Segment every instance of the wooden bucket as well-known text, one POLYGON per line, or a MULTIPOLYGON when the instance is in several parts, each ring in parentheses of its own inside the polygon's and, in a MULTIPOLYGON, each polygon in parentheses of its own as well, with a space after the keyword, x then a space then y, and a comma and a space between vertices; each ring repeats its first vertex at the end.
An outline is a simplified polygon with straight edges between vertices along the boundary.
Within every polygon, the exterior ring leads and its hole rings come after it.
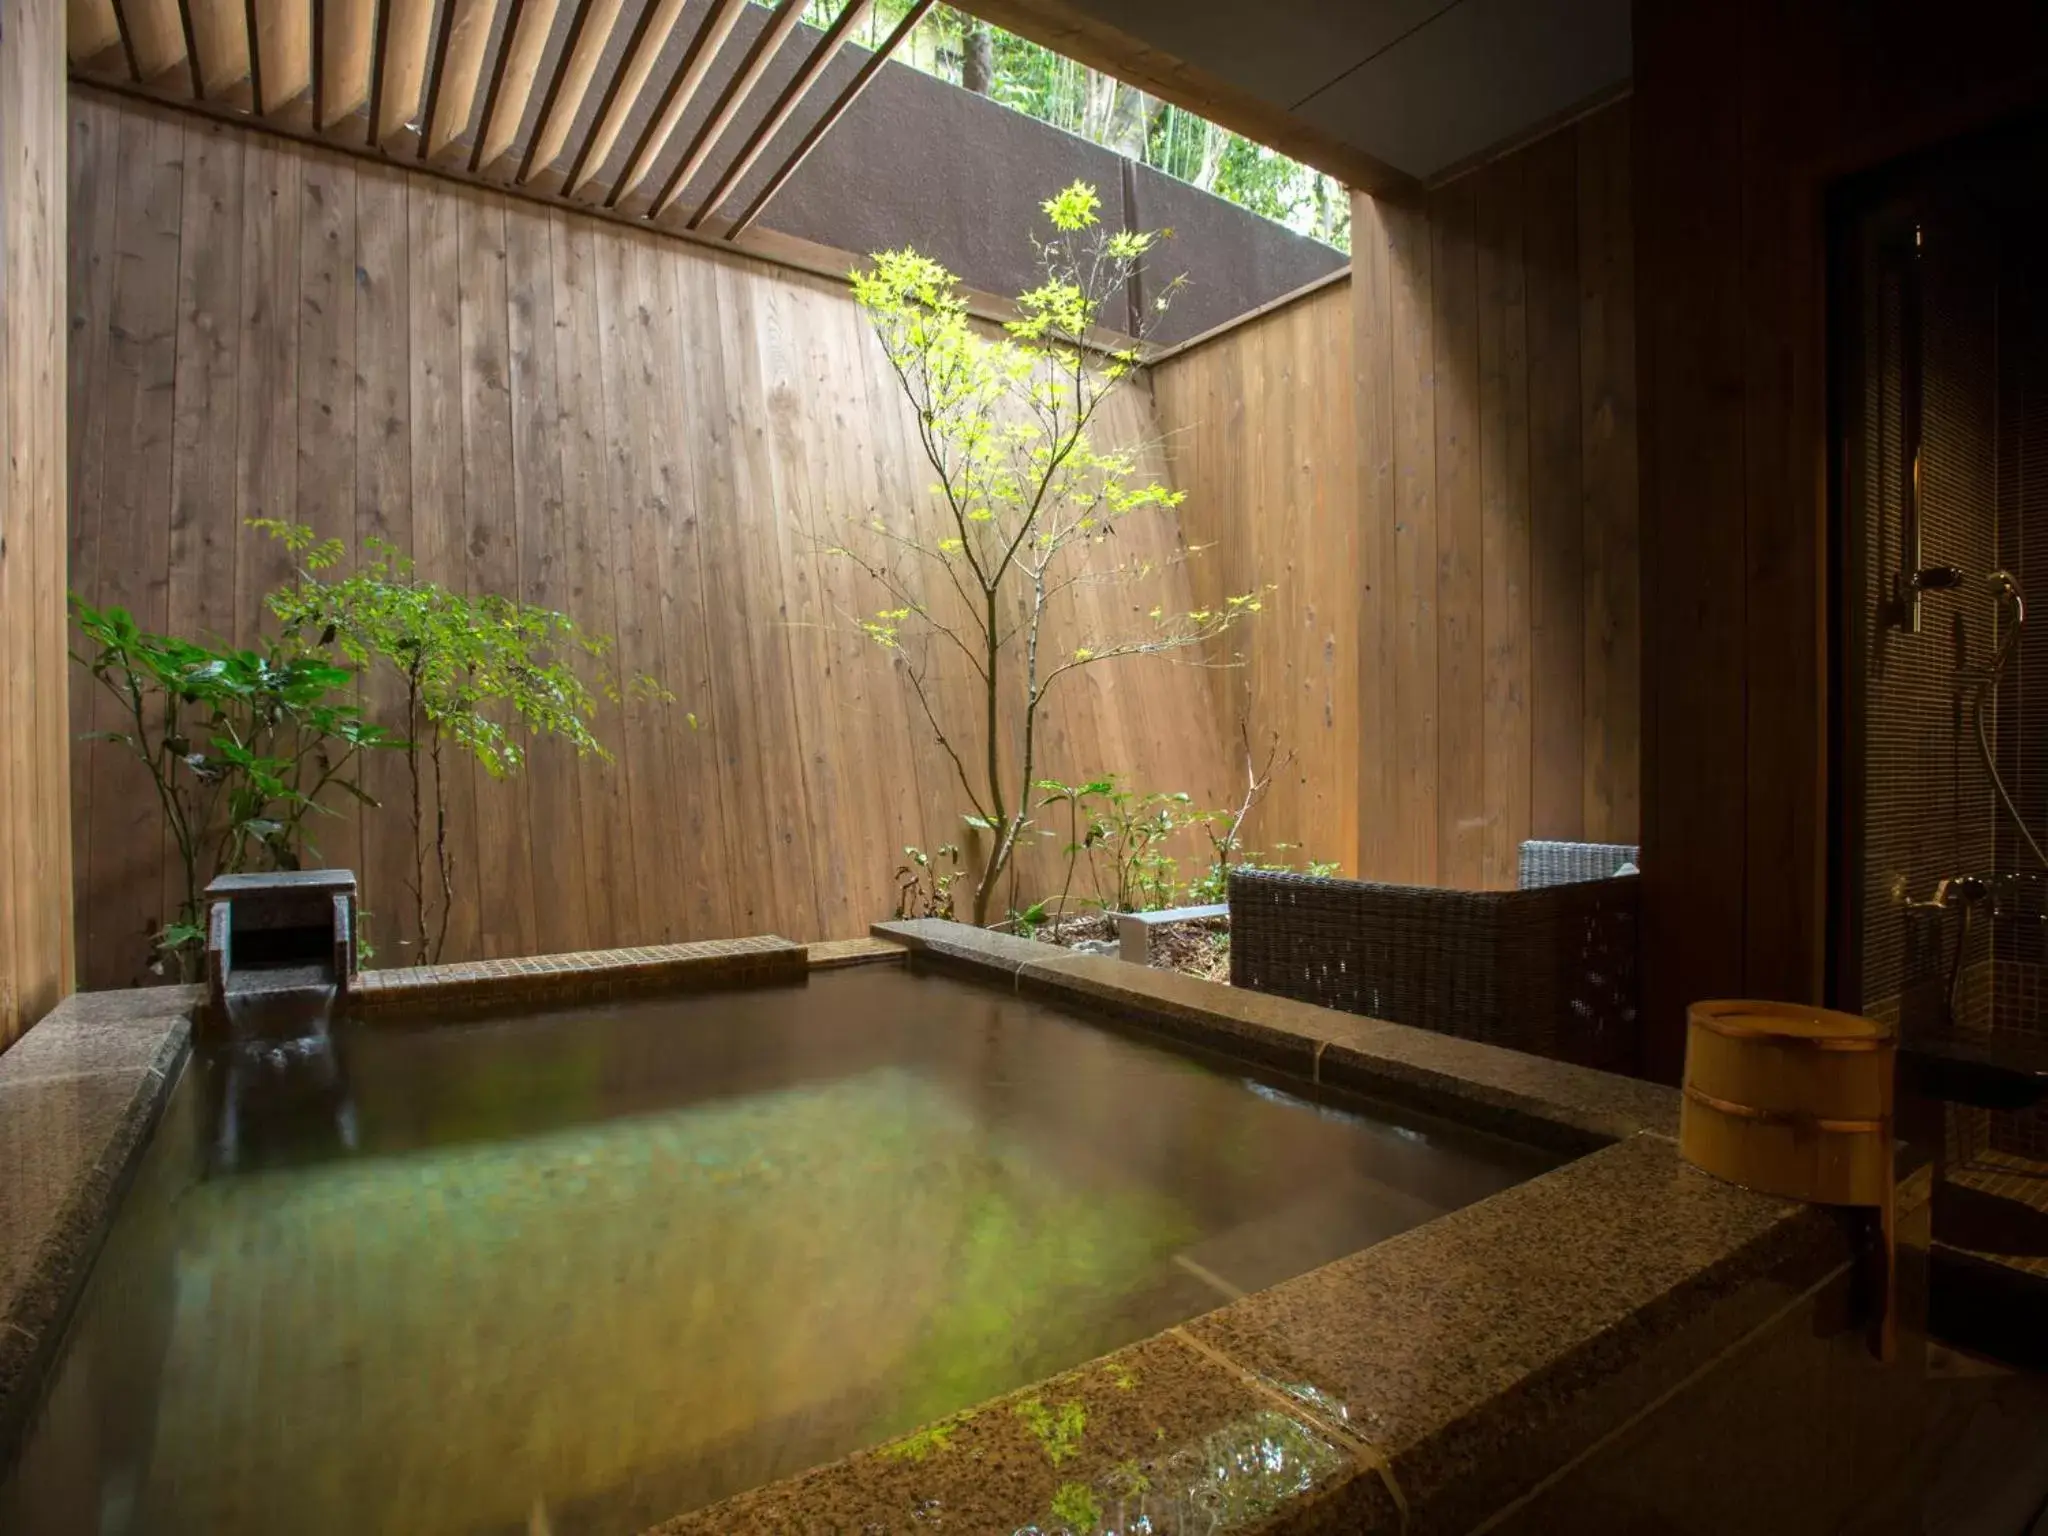
POLYGON ((1865 1018, 1819 1008, 1755 1001, 1715 1001, 1691 1006, 1680 1132, 1680 1151, 1689 1161, 1721 1178, 1766 1193, 1818 1203, 1871 1206, 1884 1205, 1892 1183, 1895 1034, 1889 1027, 1865 1018))
POLYGON ((1881 1299, 1872 1342, 1881 1359, 1893 1359, 1895 1344, 1896 1273, 1894 1231, 1894 1030, 1877 1021, 1821 1008, 1760 1001, 1712 1001, 1691 1006, 1679 1136, 1681 1156, 1712 1175, 1763 1193, 1815 1203, 1876 1208, 1882 1241, 1881 1299))

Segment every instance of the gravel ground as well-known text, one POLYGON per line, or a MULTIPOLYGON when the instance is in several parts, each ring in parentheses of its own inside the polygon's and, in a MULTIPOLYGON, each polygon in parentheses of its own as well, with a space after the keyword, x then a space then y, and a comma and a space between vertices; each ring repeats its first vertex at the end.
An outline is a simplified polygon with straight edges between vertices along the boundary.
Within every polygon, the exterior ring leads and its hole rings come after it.
MULTIPOLYGON (((1169 926, 1154 936, 1154 965, 1225 984, 1229 983, 1229 933, 1227 919, 1201 919, 1169 926)), ((1115 942, 1117 936, 1114 922, 1106 916, 1079 917, 1038 930, 1038 940, 1070 948, 1084 940, 1115 942)))

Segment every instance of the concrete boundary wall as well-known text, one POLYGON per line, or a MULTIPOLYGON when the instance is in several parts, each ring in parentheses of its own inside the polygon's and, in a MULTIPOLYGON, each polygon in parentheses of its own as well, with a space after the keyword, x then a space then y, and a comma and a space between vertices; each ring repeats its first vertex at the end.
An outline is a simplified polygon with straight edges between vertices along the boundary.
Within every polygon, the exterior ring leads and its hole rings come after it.
MULTIPOLYGON (((972 288, 1001 295, 1017 293, 1034 279, 1033 231, 1044 228, 1038 204, 1077 178, 1096 185, 1106 221, 1174 232, 1151 271, 1150 290, 1185 271, 1190 278, 1151 338, 1170 345, 1226 323, 1349 263, 1345 254, 1093 143, 902 64, 891 63, 821 143, 761 218, 765 228, 857 254, 910 244, 947 265, 972 288)), ((806 26, 786 46, 710 161, 690 182, 679 205, 694 210, 819 36, 806 26)), ((869 54, 849 45, 724 205, 729 214, 745 206, 869 54)), ((717 89, 771 13, 750 6, 651 177, 658 185, 719 93, 717 89)), ((630 120, 613 158, 624 159, 638 132, 645 105, 630 120)))

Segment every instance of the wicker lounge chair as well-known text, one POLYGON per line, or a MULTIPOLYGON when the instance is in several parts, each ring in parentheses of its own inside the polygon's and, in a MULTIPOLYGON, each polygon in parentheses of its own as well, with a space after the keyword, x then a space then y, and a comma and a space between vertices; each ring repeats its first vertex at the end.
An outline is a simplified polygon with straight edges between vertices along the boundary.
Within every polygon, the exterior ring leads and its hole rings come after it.
POLYGON ((1615 872, 1634 863, 1634 847, 1533 841, 1521 847, 1519 890, 1475 892, 1369 883, 1282 873, 1238 871, 1230 879, 1231 979, 1235 985, 1606 1070, 1631 1071, 1637 1066, 1637 875, 1615 872))

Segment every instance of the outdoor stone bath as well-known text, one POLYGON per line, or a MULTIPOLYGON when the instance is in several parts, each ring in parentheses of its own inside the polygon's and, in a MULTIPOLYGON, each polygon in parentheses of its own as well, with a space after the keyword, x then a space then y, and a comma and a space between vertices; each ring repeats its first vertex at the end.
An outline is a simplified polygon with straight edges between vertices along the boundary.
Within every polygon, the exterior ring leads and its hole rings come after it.
POLYGON ((189 1045, 197 988, 74 997, 0 1062, 1 1132, 36 1172, 7 1197, 0 1388, 12 1468, 0 1512, 8 1528, 169 1530, 1167 1533, 1563 1529, 1632 1499, 1769 1530, 1843 1507, 1883 1469, 1880 1429, 1812 1473, 1828 1414, 1879 1426, 1916 1373, 1880 1370, 1864 1344, 1850 1231, 1833 1215, 1736 1190, 1678 1162, 1673 1093, 1644 1084, 936 921, 880 925, 877 940, 805 949, 773 939, 365 974, 336 1036, 353 1109, 353 1145, 317 1133, 218 1151, 216 1074, 189 1045), (1758 1475, 1733 1483, 1680 1449, 1700 1404, 1733 1402, 1758 1475), (1650 1496, 1629 1469, 1664 1468, 1650 1496))

